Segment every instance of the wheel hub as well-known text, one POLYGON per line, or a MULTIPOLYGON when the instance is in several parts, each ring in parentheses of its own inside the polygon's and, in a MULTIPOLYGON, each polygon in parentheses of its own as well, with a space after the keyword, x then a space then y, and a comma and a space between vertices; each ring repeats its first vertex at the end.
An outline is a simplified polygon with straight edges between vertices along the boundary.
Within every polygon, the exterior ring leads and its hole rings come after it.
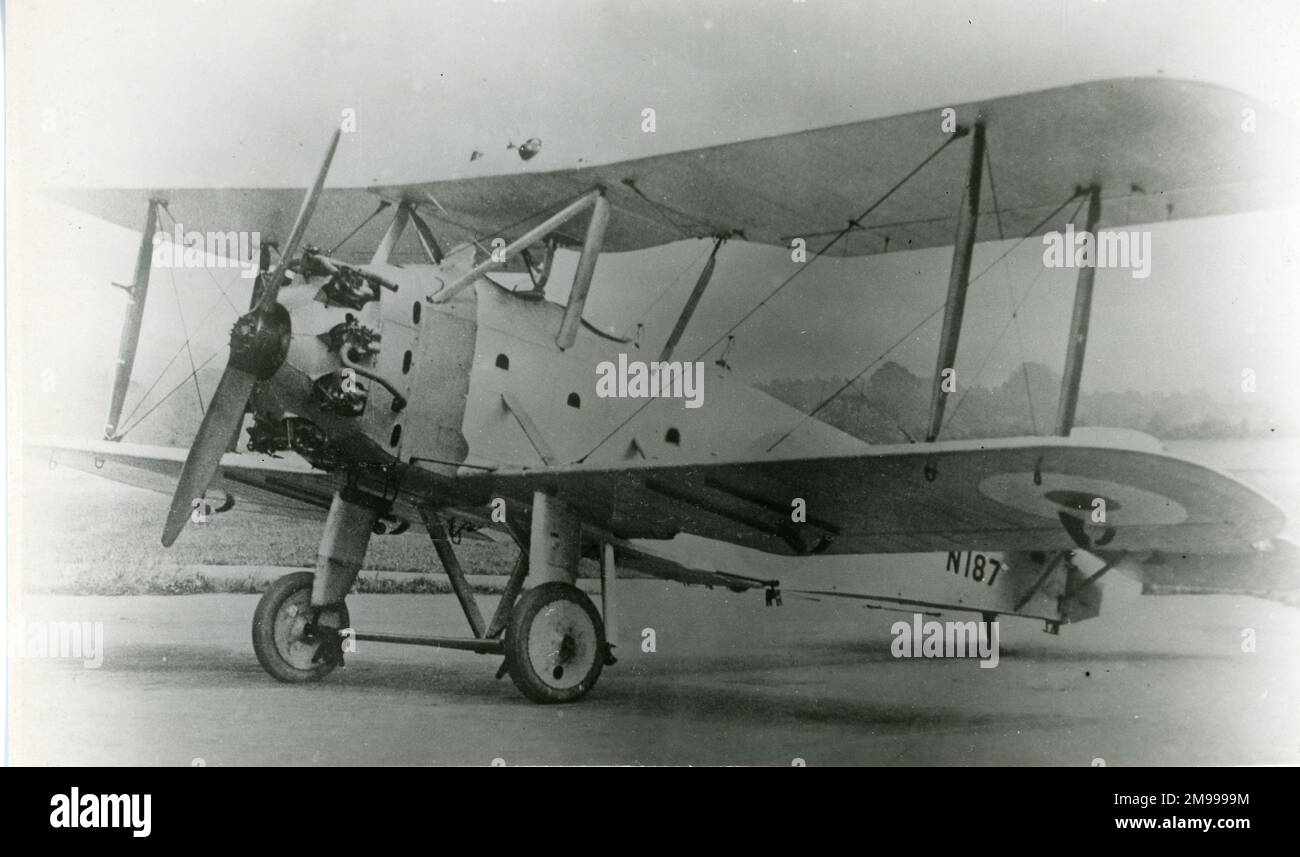
POLYGON ((533 669, 540 676, 547 676, 558 689, 567 689, 581 682, 591 663, 598 655, 596 630, 581 607, 571 602, 557 601, 539 611, 533 622, 529 633, 528 650, 533 669))
POLYGON ((295 667, 301 669, 309 669, 330 656, 325 650, 340 639, 337 626, 339 615, 327 608, 313 608, 310 604, 310 591, 301 591, 286 601, 276 617, 274 634, 277 648, 284 659, 295 667))

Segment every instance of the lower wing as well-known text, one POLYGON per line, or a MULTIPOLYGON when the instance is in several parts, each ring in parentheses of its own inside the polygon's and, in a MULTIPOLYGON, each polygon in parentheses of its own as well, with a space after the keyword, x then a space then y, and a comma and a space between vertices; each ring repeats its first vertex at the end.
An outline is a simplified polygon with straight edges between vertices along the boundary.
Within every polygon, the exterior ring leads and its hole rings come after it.
POLYGON ((487 502, 498 495, 528 505, 535 490, 557 494, 576 509, 584 521, 623 538, 667 538, 681 531, 775 554, 862 554, 970 550, 1138 550, 1209 554, 1248 552, 1281 531, 1286 519, 1278 505, 1232 477, 1195 463, 1149 450, 1085 444, 1067 439, 1038 437, 877 447, 845 455, 677 465, 638 462, 619 467, 576 465, 536 471, 490 472, 457 477, 457 493, 487 502))
MULTIPOLYGON (((400 513, 416 519, 415 507, 435 497, 439 507, 482 511, 500 496, 527 509, 538 490, 558 495, 575 508, 585 525, 620 544, 620 552, 647 574, 683 581, 744 588, 768 583, 687 566, 634 549, 628 539, 669 539, 681 532, 781 555, 942 552, 958 550, 1011 551, 1067 551, 1081 548, 1108 558, 1128 555, 1165 584, 1185 573, 1200 578, 1231 554, 1234 568, 1254 569, 1260 555, 1295 557, 1295 551, 1273 541, 1286 522, 1277 504, 1232 477, 1192 462, 1151 451, 1081 443, 1062 438, 1021 438, 878 447, 848 455, 675 465, 642 461, 619 467, 575 465, 538 470, 480 472, 450 477, 412 466, 403 471, 396 490, 400 513)), ((339 478, 292 460, 233 453, 225 455, 212 485, 243 508, 323 520, 339 478)), ((133 485, 170 493, 185 458, 185 450, 99 441, 39 444, 52 461, 133 485)))

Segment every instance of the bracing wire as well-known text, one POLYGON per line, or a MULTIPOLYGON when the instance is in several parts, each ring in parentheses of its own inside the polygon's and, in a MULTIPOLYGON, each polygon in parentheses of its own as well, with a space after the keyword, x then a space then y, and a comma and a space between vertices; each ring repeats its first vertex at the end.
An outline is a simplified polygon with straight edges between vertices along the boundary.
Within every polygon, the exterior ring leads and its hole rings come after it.
MULTIPOLYGON (((1014 307, 1012 312, 981 361, 972 380, 978 380, 981 376, 1006 331, 1017 318, 1020 310, 1030 297, 1045 273, 1046 268, 1040 268, 1034 279, 1014 307)), ((943 424, 941 431, 951 425, 964 402, 973 388, 973 384, 967 385, 943 424)), ((1085 200, 1081 200, 1067 222, 1075 222, 1085 200)), ((1028 379, 1026 370, 1026 388, 1028 392, 1028 379)))
MULTIPOLYGON (((175 393, 189 382, 190 378, 186 377, 165 394, 152 406, 148 410, 116 436, 124 437, 138 426, 171 397, 175 393)), ((223 346, 197 365, 196 372, 204 368, 229 346, 223 346)))
MULTIPOLYGON (((766 449, 770 452, 795 432, 876 365, 923 326, 942 312, 945 305, 939 305, 844 384, 810 411, 792 427, 766 449)), ((1061 203, 1006 251, 969 281, 968 286, 973 285, 999 262, 1040 230, 1071 202, 1080 196, 1080 191, 1076 190, 1071 196, 1061 203)))
MULTIPOLYGON (((952 135, 880 196, 857 217, 853 219, 824 245, 809 261, 799 267, 696 357, 694 362, 698 362, 720 343, 734 341, 734 332, 817 260, 827 252, 846 235, 861 227, 861 221, 867 217, 956 140, 965 135, 965 133, 952 135)), ((656 400, 651 398, 635 410, 608 433, 594 446, 577 461, 582 462, 607 442, 656 400)))
MULTIPOLYGON (((1021 372, 1033 434, 1038 435, 1037 421, 1030 384, 1022 331, 1018 316, 1018 309, 1014 308, 1015 302, 1009 264, 1004 270, 1009 306, 1013 306, 1012 317, 1015 321, 1015 331, 1020 359, 1021 372)), ((1005 236, 991 158, 991 147, 986 147, 985 157, 989 178, 990 189, 994 205, 994 212, 1000 241, 1005 241, 1005 236)))
POLYGON ((861 227, 861 221, 872 213, 898 190, 962 135, 953 134, 877 199, 859 216, 849 221, 847 225, 833 236, 808 262, 800 266, 699 354, 696 360, 702 359, 706 354, 729 337, 772 299, 849 233, 861 227))
MULTIPOLYGON (((197 372, 210 361, 211 357, 202 364, 195 364, 191 341, 180 300, 179 291, 173 270, 169 268, 169 275, 181 320, 184 340, 132 408, 122 422, 130 424, 128 428, 118 433, 119 437, 124 436, 141 422, 177 390, 193 378, 201 412, 204 407, 197 380, 197 372), (187 353, 192 372, 143 414, 140 418, 132 421, 182 353, 187 353)), ((223 301, 238 315, 238 311, 227 292, 205 264, 204 270, 222 297, 214 301, 201 316, 196 328, 201 329, 223 301)), ((168 209, 164 206, 162 210, 174 226, 180 225, 168 209)))

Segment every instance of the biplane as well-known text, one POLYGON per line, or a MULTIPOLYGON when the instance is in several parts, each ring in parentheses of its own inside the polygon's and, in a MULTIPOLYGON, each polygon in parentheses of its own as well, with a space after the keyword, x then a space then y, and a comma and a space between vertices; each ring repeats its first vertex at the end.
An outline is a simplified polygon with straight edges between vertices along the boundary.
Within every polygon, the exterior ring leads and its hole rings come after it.
POLYGON ((161 541, 170 547, 202 505, 243 507, 324 522, 316 568, 276 580, 255 608, 252 633, 257 659, 273 677, 289 683, 319 680, 342 662, 347 639, 446 647, 502 656, 501 668, 530 700, 547 703, 581 699, 614 660, 620 571, 781 599, 780 580, 701 563, 710 543, 795 564, 826 556, 891 555, 890 572, 863 576, 861 592, 839 593, 883 605, 1038 618, 1050 629, 1099 615, 1102 577, 1116 568, 1144 582, 1264 590, 1295 587, 1300 559, 1279 506, 1231 476, 1164 453, 1152 437, 1074 425, 1089 328, 1095 267, 1079 269, 1053 435, 954 441, 940 438, 948 391, 939 381, 955 361, 976 243, 1061 229, 1070 203, 1087 213, 1083 231, 1286 207, 1297 190, 1284 165, 1291 132, 1279 114, 1230 89, 1167 79, 1115 79, 955 105, 956 126, 944 128, 944 108, 602 165, 366 188, 326 188, 337 132, 308 191, 278 188, 64 189, 54 198, 119 224, 144 228, 103 440, 48 444, 55 461, 173 494, 161 541), (643 400, 595 396, 598 364, 629 356, 668 364, 711 278, 722 241, 749 241, 789 249, 798 238, 819 256, 846 257, 953 246, 927 435, 905 444, 868 444, 709 368, 705 406, 693 409, 670 397, 643 400), (196 228, 234 224, 262 235, 251 305, 230 332, 228 362, 189 450, 126 444, 118 430, 140 334, 160 211, 196 228), (372 538, 418 522, 425 527, 469 624, 467 636, 385 635, 351 627, 346 604, 372 538), (601 257, 688 239, 714 241, 714 250, 670 332, 652 349, 608 333, 583 317, 601 257), (514 541, 520 551, 494 615, 485 619, 454 550, 465 532, 514 541), (546 290, 553 259, 564 251, 578 254, 568 298, 552 301, 546 290), (575 582, 583 558, 600 564, 599 608, 575 582), (1002 163, 994 200, 984 189, 990 152, 1002 163), (528 273, 532 288, 505 288, 499 272, 528 273), (350 234, 369 251, 322 252, 350 234), (1242 132, 1244 110, 1254 111, 1257 131, 1242 132))

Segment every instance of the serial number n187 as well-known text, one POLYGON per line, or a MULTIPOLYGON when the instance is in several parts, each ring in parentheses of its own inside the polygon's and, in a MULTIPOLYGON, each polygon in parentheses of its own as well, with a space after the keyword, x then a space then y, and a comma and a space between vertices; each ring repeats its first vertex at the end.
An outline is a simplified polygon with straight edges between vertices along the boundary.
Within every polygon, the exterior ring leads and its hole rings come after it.
POLYGON ((975 582, 992 586, 1003 565, 1001 561, 995 557, 975 552, 948 552, 946 569, 975 582))

